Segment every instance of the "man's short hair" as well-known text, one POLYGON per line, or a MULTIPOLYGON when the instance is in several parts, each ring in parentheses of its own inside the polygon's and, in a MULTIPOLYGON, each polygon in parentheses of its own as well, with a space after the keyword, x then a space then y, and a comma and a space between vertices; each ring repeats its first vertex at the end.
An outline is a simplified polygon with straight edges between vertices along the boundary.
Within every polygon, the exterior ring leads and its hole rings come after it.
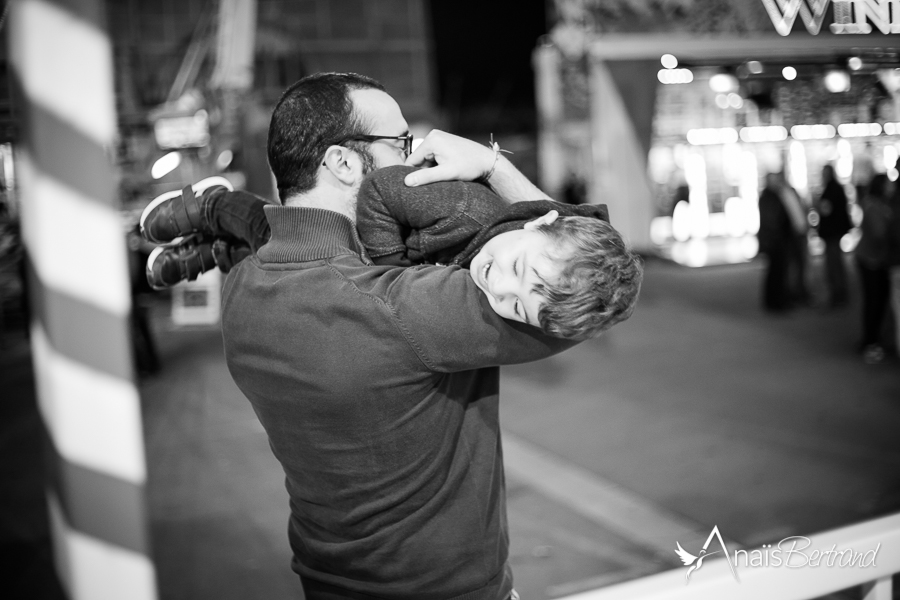
MULTIPOLYGON (((267 149, 269 165, 276 179, 279 197, 283 201, 291 196, 309 191, 315 187, 318 169, 328 147, 337 144, 345 144, 349 138, 370 133, 369 126, 357 112, 349 95, 352 90, 373 89, 384 91, 384 87, 374 79, 354 73, 318 73, 303 78, 286 90, 275 107, 269 126, 267 149)), ((355 150, 365 153, 365 149, 352 146, 355 150)))
POLYGON ((613 325, 630 317, 636 304, 643 276, 642 260, 639 255, 628 248, 621 236, 608 222, 596 218, 573 216, 557 218, 553 223, 540 225, 535 229, 552 238, 561 254, 558 259, 565 265, 557 282, 539 284, 536 291, 547 300, 538 313, 539 326, 547 334, 568 339, 583 340, 596 336, 613 325))

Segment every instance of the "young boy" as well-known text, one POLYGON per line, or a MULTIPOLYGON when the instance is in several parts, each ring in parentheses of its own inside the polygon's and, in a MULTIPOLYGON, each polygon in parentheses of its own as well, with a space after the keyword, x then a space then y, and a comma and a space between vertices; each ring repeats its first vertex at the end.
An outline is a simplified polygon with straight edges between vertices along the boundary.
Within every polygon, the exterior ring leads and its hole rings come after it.
MULTIPOLYGON (((370 173, 360 188, 357 203, 357 226, 362 244, 375 264, 406 266, 423 263, 454 265, 469 268, 472 279, 487 298, 494 311, 505 318, 537 326, 549 335, 578 340, 592 337, 632 315, 643 275, 640 258, 626 247, 620 235, 609 224, 605 205, 570 205, 547 201, 508 203, 482 184, 471 182, 443 182, 412 188, 406 186, 402 179, 414 169, 398 165, 370 173)), ((270 233, 263 212, 265 202, 246 192, 235 192, 201 183, 180 193, 163 195, 148 206, 141 220, 142 233, 151 241, 166 242, 174 236, 200 231, 200 237, 157 249, 148 261, 148 280, 157 288, 195 277, 217 264, 226 271, 234 261, 265 244, 270 233), (225 236, 227 244, 208 241, 225 236)))

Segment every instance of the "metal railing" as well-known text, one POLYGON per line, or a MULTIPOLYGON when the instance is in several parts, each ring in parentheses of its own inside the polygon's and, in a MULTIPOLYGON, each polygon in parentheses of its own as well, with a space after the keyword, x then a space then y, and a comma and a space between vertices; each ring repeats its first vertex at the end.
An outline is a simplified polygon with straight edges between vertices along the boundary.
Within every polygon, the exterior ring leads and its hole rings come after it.
MULTIPOLYGON (((774 566, 776 561, 769 559, 770 566, 749 566, 756 563, 749 558, 771 556, 778 542, 774 540, 771 548, 743 549, 737 552, 736 578, 725 558, 708 559, 692 574, 689 583, 686 578, 687 566, 604 588, 568 596, 561 600, 810 600, 852 587, 863 586, 863 600, 892 600, 892 575, 900 571, 900 513, 805 537, 811 542, 800 554, 794 554, 788 567, 781 553, 781 566, 774 566), (815 550, 822 552, 832 550, 832 566, 819 554, 820 565, 814 567, 809 564, 815 550), (867 554, 866 560, 859 559, 852 565, 846 564, 854 556, 867 554), (842 554, 839 559, 833 557, 842 550, 858 553, 854 555, 842 554)), ((735 561, 735 548, 729 548, 732 565, 735 561)))

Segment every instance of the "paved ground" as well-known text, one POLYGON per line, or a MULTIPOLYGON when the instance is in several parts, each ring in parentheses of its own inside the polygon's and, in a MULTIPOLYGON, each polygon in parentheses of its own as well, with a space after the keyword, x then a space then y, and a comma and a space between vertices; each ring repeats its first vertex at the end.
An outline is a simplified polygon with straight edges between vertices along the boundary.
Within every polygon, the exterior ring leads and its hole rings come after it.
MULTIPOLYGON (((858 319, 855 311, 804 309, 787 316, 770 317, 757 309, 760 263, 693 270, 654 260, 647 265, 645 285, 636 315, 601 338, 542 363, 505 369, 502 381, 502 409, 507 461, 512 562, 517 588, 527 600, 557 597, 677 566, 674 542, 697 548, 714 524, 734 543, 753 545, 831 528, 900 510, 900 362, 866 366, 854 352, 858 319)), ((220 335, 216 328, 175 329, 161 311, 155 320, 164 369, 142 383, 150 481, 149 490, 154 548, 162 599, 300 598, 299 585, 290 570, 285 530, 287 509, 280 471, 257 420, 229 377, 222 358, 220 335)), ((12 531, 6 518, 0 539, 46 539, 46 530, 12 531)), ((4 494, 2 511, 24 508, 4 494)), ((4 428, 0 441, 4 448, 16 441, 4 428)), ((0 462, 5 481, 12 471, 5 460, 0 462)), ((31 509, 28 518, 35 521, 42 511, 31 509)))
MULTIPOLYGON (((703 526, 703 538, 715 524, 725 536, 747 546, 776 541, 786 536, 826 530, 900 509, 900 364, 864 365, 854 352, 858 321, 855 311, 832 312, 808 309, 777 318, 762 314, 757 307, 760 264, 692 270, 659 263, 647 266, 647 282, 636 316, 605 337, 536 366, 506 369, 502 420, 507 430, 639 496, 666 512, 703 526)), ((554 591, 534 586, 535 598, 554 591)))

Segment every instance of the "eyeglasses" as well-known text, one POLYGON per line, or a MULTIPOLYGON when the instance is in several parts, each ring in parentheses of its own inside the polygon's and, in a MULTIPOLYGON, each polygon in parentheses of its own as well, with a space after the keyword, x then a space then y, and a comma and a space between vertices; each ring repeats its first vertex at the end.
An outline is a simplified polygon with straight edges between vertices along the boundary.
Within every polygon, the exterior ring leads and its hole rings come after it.
POLYGON ((403 142, 403 152, 406 158, 412 153, 412 147, 414 135, 410 133, 409 134, 401 136, 362 135, 356 136, 347 140, 348 141, 361 141, 372 142, 385 139, 392 140, 398 140, 403 142))

